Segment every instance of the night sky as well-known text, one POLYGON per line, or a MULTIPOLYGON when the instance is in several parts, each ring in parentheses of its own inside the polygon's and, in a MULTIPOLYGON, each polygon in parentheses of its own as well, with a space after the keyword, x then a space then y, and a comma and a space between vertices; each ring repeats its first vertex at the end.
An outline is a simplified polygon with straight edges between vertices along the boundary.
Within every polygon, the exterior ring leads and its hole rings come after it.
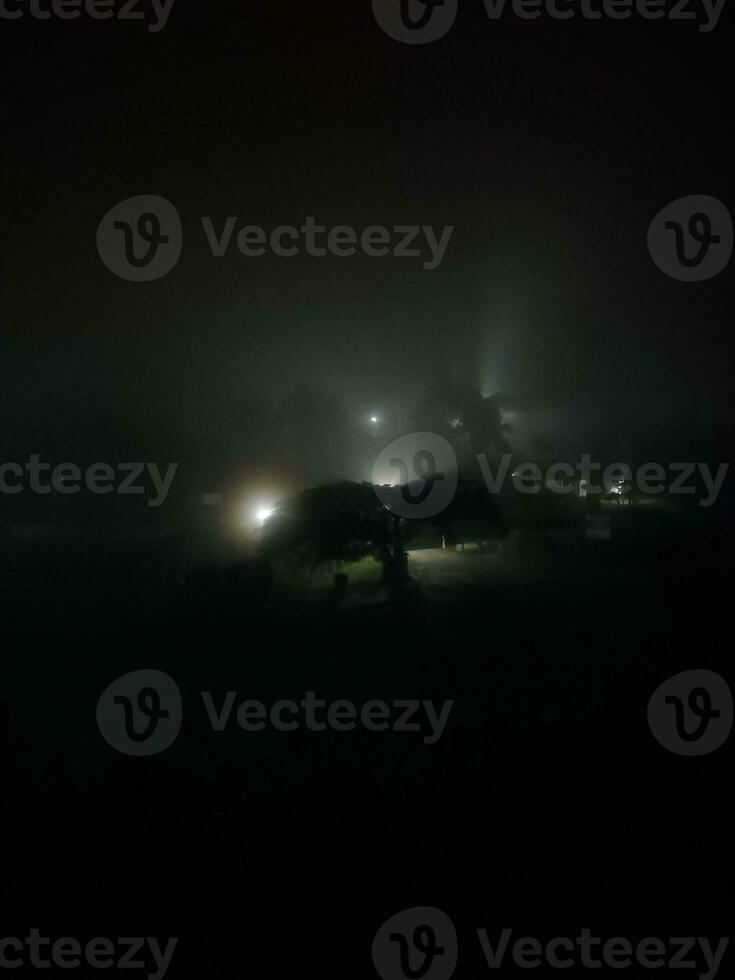
MULTIPOLYGON (((731 207, 731 14, 726 8, 715 31, 698 32, 696 21, 522 20, 508 13, 491 23, 481 2, 461 2, 456 24, 442 40, 418 47, 396 43, 379 28, 367 0, 310 4, 176 0, 166 28, 153 34, 140 21, 1 21, 4 56, 2 331, 3 456, 24 461, 32 451, 50 459, 153 459, 181 461, 181 487, 223 490, 246 469, 266 469, 280 453, 271 409, 299 385, 330 395, 351 424, 412 401, 442 365, 451 365, 518 408, 522 425, 548 435, 561 454, 597 448, 607 439, 609 452, 729 458, 733 353, 731 268, 705 283, 677 283, 654 266, 646 247, 647 226, 664 204, 688 194, 711 194, 731 207), (273 227, 315 217, 319 224, 456 226, 444 260, 431 272, 418 259, 244 257, 234 248, 222 259, 210 255, 200 218, 273 227), (138 194, 159 194, 176 204, 184 224, 184 250, 178 266, 164 279, 142 285, 117 279, 102 263, 95 248, 96 226, 115 203, 138 194)), ((331 474, 312 457, 305 480, 331 474)))

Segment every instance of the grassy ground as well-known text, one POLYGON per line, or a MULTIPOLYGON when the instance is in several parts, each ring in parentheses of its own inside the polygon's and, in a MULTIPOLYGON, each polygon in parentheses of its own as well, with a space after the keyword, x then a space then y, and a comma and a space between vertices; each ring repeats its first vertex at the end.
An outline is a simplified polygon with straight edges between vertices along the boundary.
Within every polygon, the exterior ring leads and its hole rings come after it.
MULTIPOLYGON (((277 602, 266 608, 199 595, 139 600, 141 583, 154 581, 150 551, 109 552, 104 577, 98 564, 47 559, 13 567, 14 606, 7 606, 1 712, 5 728, 3 902, 7 936, 34 925, 55 936, 181 935, 169 977, 232 977, 238 968, 262 977, 317 969, 322 977, 375 977, 369 954, 373 934, 384 920, 406 906, 437 905, 452 917, 460 934, 460 980, 485 974, 473 930, 512 928, 519 935, 577 935, 584 926, 603 936, 725 935, 730 923, 724 893, 733 859, 731 802, 732 744, 701 760, 676 757, 655 742, 645 721, 648 698, 661 681, 680 670, 702 665, 730 677, 733 635, 727 550, 708 541, 679 539, 646 547, 634 542, 538 544, 505 556, 413 554, 418 587, 374 602, 334 603, 327 588, 310 603, 277 602), (214 733, 201 706, 204 689, 220 703, 228 691, 269 704, 313 692, 327 700, 453 700, 454 706, 442 739, 430 746, 410 732, 242 731, 236 724, 214 733), (116 676, 143 667, 157 667, 175 678, 184 700, 184 726, 172 748, 147 760, 122 756, 103 741, 94 721, 97 697, 116 676)), ((349 577, 369 583, 378 570, 367 563, 349 577)))

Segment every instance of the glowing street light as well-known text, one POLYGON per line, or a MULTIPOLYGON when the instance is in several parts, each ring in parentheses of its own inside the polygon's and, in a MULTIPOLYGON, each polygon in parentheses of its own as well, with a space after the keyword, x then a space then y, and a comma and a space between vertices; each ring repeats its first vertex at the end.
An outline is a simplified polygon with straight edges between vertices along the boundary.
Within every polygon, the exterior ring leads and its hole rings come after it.
POLYGON ((239 518, 238 523, 241 528, 252 533, 255 529, 263 529, 269 520, 275 516, 277 508, 277 504, 271 501, 261 499, 256 501, 251 498, 243 501, 239 513, 239 518))
POLYGON ((275 512, 275 508, 269 508, 265 507, 263 508, 259 508, 256 512, 256 519, 262 528, 268 520, 272 517, 275 512))

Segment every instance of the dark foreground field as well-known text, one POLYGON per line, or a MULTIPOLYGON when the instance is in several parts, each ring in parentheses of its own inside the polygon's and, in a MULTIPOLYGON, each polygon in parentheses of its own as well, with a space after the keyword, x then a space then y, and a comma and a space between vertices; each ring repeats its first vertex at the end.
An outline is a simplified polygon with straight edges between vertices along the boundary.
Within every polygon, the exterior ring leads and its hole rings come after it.
MULTIPOLYGON (((168 977, 374 977, 370 954, 373 934, 389 916, 409 906, 434 905, 450 915, 459 933, 459 977, 479 977, 487 970, 474 930, 484 927, 494 941, 507 926, 518 936, 577 936, 585 926, 603 937, 725 936, 731 926, 724 869, 732 866, 732 741, 711 755, 688 759, 669 753, 655 741, 645 720, 649 696, 664 679, 679 671, 702 666, 729 676, 733 638, 728 540, 720 528, 696 540, 686 536, 650 547, 589 542, 497 560, 493 575, 480 575, 467 554, 467 576, 417 575, 420 584, 393 598, 375 594, 364 601, 259 602, 177 588, 177 562, 166 546, 110 547, 104 556, 45 547, 9 550, 5 568, 6 626, 1 710, 10 748, 3 775, 5 862, 2 872, 4 935, 23 936, 33 926, 52 937, 180 936, 168 977), (421 732, 243 731, 232 718, 222 733, 209 725, 200 692, 209 690, 218 706, 229 691, 270 704, 282 699, 301 700, 309 690, 328 702, 413 699, 455 702, 441 739, 427 745, 421 732), (183 693, 184 725, 176 742, 162 754, 140 759, 120 755, 102 739, 94 718, 98 695, 120 674, 150 666, 170 673, 183 693)), ((520 968, 508 963, 494 974, 514 976, 520 968)))

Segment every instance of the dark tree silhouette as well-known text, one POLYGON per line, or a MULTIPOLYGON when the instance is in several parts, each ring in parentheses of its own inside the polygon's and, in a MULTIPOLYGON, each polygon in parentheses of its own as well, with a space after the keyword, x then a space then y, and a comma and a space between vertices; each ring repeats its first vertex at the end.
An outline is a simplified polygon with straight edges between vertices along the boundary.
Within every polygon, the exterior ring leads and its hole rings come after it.
POLYGON ((371 554, 382 563, 386 580, 404 577, 407 573, 404 549, 406 537, 405 523, 387 510, 380 502, 371 483, 342 482, 308 489, 281 505, 265 527, 262 545, 263 552, 268 558, 291 557, 308 564, 329 561, 356 561, 371 554))
POLYGON ((453 499, 448 507, 433 520, 433 524, 441 533, 447 544, 452 544, 466 540, 473 540, 482 544, 493 538, 500 537, 503 532, 500 520, 499 509, 495 500, 488 492, 486 487, 478 481, 460 481, 453 499))
POLYGON ((426 391, 417 408, 415 418, 418 428, 444 435, 456 451, 461 474, 474 479, 477 471, 476 456, 481 453, 494 458, 512 450, 508 438, 512 430, 503 420, 498 398, 494 396, 485 397, 477 390, 469 386, 443 384, 436 381, 431 389, 426 391))

